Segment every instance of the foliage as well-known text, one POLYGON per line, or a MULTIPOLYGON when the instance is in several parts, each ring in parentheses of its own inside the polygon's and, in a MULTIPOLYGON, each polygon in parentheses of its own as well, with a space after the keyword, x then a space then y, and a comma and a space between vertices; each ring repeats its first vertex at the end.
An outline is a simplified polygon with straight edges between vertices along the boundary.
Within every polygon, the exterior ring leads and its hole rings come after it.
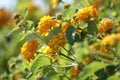
POLYGON ((14 14, 13 18, 10 21, 13 19, 14 27, 10 27, 7 23, 3 25, 0 25, 0 39, 0 80, 57 80, 112 80, 112 79, 116 80, 120 80, 120 21, 119 17, 120 13, 119 9, 120 1, 118 0, 74 0, 70 3, 65 3, 64 0, 42 0, 49 8, 47 11, 47 6, 45 12, 41 10, 35 5, 32 4, 32 0, 29 1, 25 0, 19 0, 13 12, 14 14), (27 43, 30 40, 35 40, 37 45, 35 48, 35 42, 31 42, 31 44, 27 43), (17 10, 20 13, 15 13, 17 10))

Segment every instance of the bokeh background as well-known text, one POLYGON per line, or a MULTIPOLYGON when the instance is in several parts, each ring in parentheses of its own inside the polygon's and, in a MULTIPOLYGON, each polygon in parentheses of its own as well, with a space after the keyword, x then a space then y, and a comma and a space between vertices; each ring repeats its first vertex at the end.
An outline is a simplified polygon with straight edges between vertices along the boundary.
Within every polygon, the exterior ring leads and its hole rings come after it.
MULTIPOLYGON (((25 80, 27 79, 23 79, 28 75, 29 75, 29 70, 27 70, 29 66, 28 65, 21 55, 20 53, 20 49, 22 45, 25 41, 24 39, 27 38, 26 35, 21 34, 22 32, 22 30, 17 30, 16 28, 21 26, 18 23, 17 25, 16 17, 17 19, 20 15, 20 18, 25 16, 25 12, 27 9, 28 13, 25 18, 26 21, 29 20, 34 23, 32 27, 37 27, 39 21, 42 16, 46 15, 55 16, 56 18, 56 14, 63 13, 62 17, 65 17, 62 19, 66 20, 74 17, 76 12, 80 9, 91 5, 94 5, 98 10, 100 12, 97 21, 96 19, 96 23, 99 23, 102 19, 106 19, 109 18, 116 22, 118 24, 114 27, 113 32, 113 33, 116 32, 117 28, 119 28, 119 33, 120 31, 120 9, 119 11, 120 0, 0 0, 0 80, 25 80), (64 8, 65 4, 67 4, 67 8, 66 9, 64 8)), ((80 60, 79 57, 81 55, 87 55, 83 53, 89 53, 87 48, 85 47, 88 46, 86 43, 82 42, 81 46, 77 48, 75 47, 74 49, 76 52, 77 53, 81 52, 83 54, 74 54, 76 55, 78 60, 82 61, 82 57, 80 60)), ((90 42, 94 41, 91 36, 87 35, 88 39, 90 39, 90 42)), ((104 76, 101 72, 100 77, 103 75, 103 80, 105 76, 106 78, 110 76, 111 75, 106 76, 105 74, 104 76)), ((120 64, 119 60, 115 58, 115 61, 118 61, 120 64)), ((92 69, 96 68, 96 65, 91 68, 92 69)), ((90 71, 88 70, 89 71, 85 73, 91 74, 90 71)), ((38 76, 36 72, 34 77, 38 76)), ((86 27, 86 25, 80 25, 84 27, 86 27)), ((67 62, 61 61, 64 64, 67 62)), ((108 72, 110 73, 114 70, 110 69, 112 71, 108 72)), ((49 74, 52 76, 53 76, 50 72, 49 74)), ((86 36, 83 35, 84 39, 86 36)), ((55 80, 56 80, 56 78, 52 79, 55 80)), ((119 45, 118 48, 119 49, 120 49, 119 45)), ((92 29, 93 28, 89 29, 92 30, 92 29)), ((113 65, 112 69, 114 67, 113 65)), ((112 77, 111 80, 113 80, 112 77)), ((97 28, 98 24, 96 27, 97 28)), ((35 79, 38 80, 40 79, 35 79)), ((44 79, 47 80, 49 79, 44 79)))

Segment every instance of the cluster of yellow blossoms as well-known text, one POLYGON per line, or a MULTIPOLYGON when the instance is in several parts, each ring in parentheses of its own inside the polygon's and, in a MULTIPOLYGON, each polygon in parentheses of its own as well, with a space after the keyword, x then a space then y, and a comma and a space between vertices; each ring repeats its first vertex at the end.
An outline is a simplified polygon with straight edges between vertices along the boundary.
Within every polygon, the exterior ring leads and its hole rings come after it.
POLYGON ((6 10, 2 9, 0 9, 0 29, 1 27, 1 26, 5 24, 9 21, 10 17, 10 13, 6 10))
POLYGON ((118 34, 113 34, 105 36, 101 41, 100 43, 103 45, 108 45, 112 46, 120 42, 120 33, 116 33, 118 34))
POLYGON ((62 31, 63 33, 66 32, 67 28, 71 25, 67 22, 63 22, 62 25, 62 31))
POLYGON ((42 36, 47 36, 51 28, 52 29, 54 27, 58 27, 59 23, 59 21, 57 20, 52 19, 52 17, 50 16, 45 16, 41 18, 39 23, 38 24, 37 30, 41 35, 42 36))
POLYGON ((47 57, 51 59, 53 63, 57 61, 58 59, 58 55, 52 50, 54 49, 52 49, 48 46, 46 46, 43 52, 44 53, 48 56, 47 57))
POLYGON ((66 42, 66 39, 63 33, 59 33, 58 35, 53 36, 51 40, 50 40, 48 44, 53 51, 54 52, 58 52, 60 48, 64 46, 66 42))
POLYGON ((90 50, 98 52, 106 53, 110 53, 112 51, 107 47, 109 46, 97 44, 93 44, 95 45, 90 45, 89 48, 90 50))
POLYGON ((79 75, 80 71, 79 67, 76 65, 72 67, 71 73, 70 80, 74 80, 74 78, 75 78, 79 75))
POLYGON ((82 9, 79 10, 76 15, 75 19, 77 22, 78 23, 81 21, 86 22, 88 22, 86 21, 90 18, 97 18, 98 16, 97 17, 98 13, 97 9, 93 6, 89 6, 91 7, 86 7, 82 9))
POLYGON ((112 30, 112 29, 115 24, 115 22, 109 19, 105 19, 107 20, 102 20, 99 25, 98 30, 100 34, 104 33, 110 30, 112 30))
POLYGON ((61 49, 60 48, 64 46, 66 42, 66 40, 64 34, 65 33, 60 33, 57 35, 53 36, 51 40, 49 41, 48 46, 46 46, 43 52, 50 58, 52 59, 52 63, 53 62, 57 61, 58 57, 59 56, 55 53, 57 52, 61 49))
POLYGON ((38 44, 39 45, 36 39, 35 39, 28 41, 24 43, 21 49, 21 53, 26 60, 30 62, 30 60, 35 58, 35 52, 38 48, 38 44))

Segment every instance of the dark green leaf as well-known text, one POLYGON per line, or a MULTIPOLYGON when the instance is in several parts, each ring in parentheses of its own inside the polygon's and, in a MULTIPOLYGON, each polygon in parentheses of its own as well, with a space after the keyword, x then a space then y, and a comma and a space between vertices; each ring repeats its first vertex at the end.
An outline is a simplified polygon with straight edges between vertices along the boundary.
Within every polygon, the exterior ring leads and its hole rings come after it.
POLYGON ((88 29, 88 34, 89 34, 93 36, 97 34, 98 30, 96 25, 94 21, 89 21, 88 24, 87 31, 88 29))
POLYGON ((72 26, 71 26, 67 28, 66 33, 66 37, 69 44, 73 45, 75 41, 75 31, 76 29, 72 26))

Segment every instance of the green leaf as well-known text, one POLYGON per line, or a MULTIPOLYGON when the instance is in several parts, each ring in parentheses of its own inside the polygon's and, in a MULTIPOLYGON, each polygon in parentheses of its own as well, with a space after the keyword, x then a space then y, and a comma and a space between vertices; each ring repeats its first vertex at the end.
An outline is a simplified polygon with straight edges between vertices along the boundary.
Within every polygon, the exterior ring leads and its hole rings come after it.
POLYGON ((28 8, 25 8, 24 13, 23 11, 23 16, 25 20, 26 18, 27 17, 29 12, 28 13, 28 8))
POLYGON ((99 70, 94 73, 97 77, 98 80, 104 80, 102 79, 106 80, 109 78, 107 77, 111 77, 110 76, 115 74, 116 70, 116 67, 118 66, 113 65, 110 65, 106 66, 106 67, 99 70))
MULTIPOLYGON (((43 76, 46 76, 51 80, 67 80, 69 79, 65 76, 68 76, 70 72, 70 69, 61 67, 53 66, 47 66, 43 68, 43 76), (68 71, 69 71, 69 72, 68 73, 68 71)), ((43 78, 44 78, 45 77, 43 77, 43 78)))
POLYGON ((43 54, 39 54, 38 56, 34 61, 31 67, 31 71, 33 72, 37 69, 41 67, 50 65, 50 59, 44 55, 43 54))
POLYGON ((25 33, 19 33, 18 37, 18 41, 22 41, 26 39, 27 37, 28 36, 33 34, 31 32, 27 32, 25 33))
POLYGON ((68 9, 64 9, 63 12, 63 16, 64 20, 68 20, 75 15, 75 13, 76 9, 81 7, 80 2, 82 1, 80 0, 76 0, 76 2, 75 0, 73 4, 70 5, 72 6, 68 9))
POLYGON ((51 79, 56 77, 57 74, 58 76, 58 74, 53 67, 49 66, 45 66, 47 67, 44 67, 42 72, 44 76, 46 76, 50 78, 51 79))
POLYGON ((28 29, 30 30, 33 26, 33 21, 29 20, 26 21, 27 25, 26 24, 27 28, 28 29))
POLYGON ((85 42, 75 43, 72 47, 75 54, 75 56, 78 62, 80 62, 89 55, 88 45, 87 41, 83 41, 85 42))
POLYGON ((112 76, 109 77, 108 80, 120 80, 120 75, 119 77, 120 73, 120 72, 118 72, 112 76))
POLYGON ((83 71, 79 74, 77 80, 86 80, 87 77, 92 76, 92 74, 98 70, 103 68, 106 67, 106 64, 99 62, 95 61, 91 63, 85 67, 83 71))
POLYGON ((75 41, 75 30, 76 30, 73 26, 69 26, 71 27, 68 27, 66 31, 66 35, 65 35, 67 40, 69 44, 73 45, 75 41))
POLYGON ((11 35, 11 34, 19 29, 19 27, 16 27, 12 29, 7 35, 7 37, 11 35))
POLYGON ((120 58, 120 42, 117 46, 117 54, 120 58))
POLYGON ((87 31, 88 29, 88 34, 89 34, 93 36, 97 34, 98 30, 96 25, 94 21, 89 21, 88 24, 87 31))

